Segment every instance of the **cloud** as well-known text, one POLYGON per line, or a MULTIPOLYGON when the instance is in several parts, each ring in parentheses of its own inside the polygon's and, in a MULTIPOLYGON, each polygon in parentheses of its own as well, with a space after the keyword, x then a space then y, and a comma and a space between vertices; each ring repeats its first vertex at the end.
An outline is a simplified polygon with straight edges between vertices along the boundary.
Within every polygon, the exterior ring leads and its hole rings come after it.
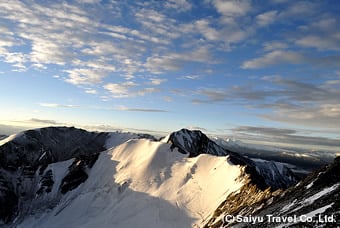
POLYGON ((260 79, 255 79, 263 81, 240 86, 235 86, 223 88, 201 88, 193 92, 197 96, 191 101, 196 104, 210 104, 218 102, 223 102, 238 106, 247 107, 250 112, 253 110, 263 110, 260 114, 256 112, 254 115, 260 118, 267 120, 291 124, 310 128, 314 127, 322 129, 340 129, 340 108, 338 102, 340 98, 339 85, 336 81, 332 80, 316 83, 308 82, 296 79, 288 79, 278 76, 267 76, 260 79))
POLYGON ((270 11, 257 15, 256 17, 256 21, 259 26, 263 27, 275 22, 278 12, 275 10, 271 11, 270 11))
POLYGON ((310 48, 315 48, 321 51, 329 51, 327 50, 335 51, 333 50, 340 51, 340 30, 338 27, 338 22, 340 18, 335 17, 327 17, 319 20, 315 22, 312 22, 305 26, 300 28, 300 30, 303 35, 296 35, 295 44, 304 47, 310 48))
MULTIPOLYGON (((1 11, 0 16, 11 24, 11 30, 16 32, 15 33, 0 26, 0 31, 7 36, 0 44, 4 47, 11 47, 15 45, 26 52, 12 52, 5 48, 0 48, 0 56, 4 57, 8 63, 12 63, 20 70, 24 70, 27 65, 31 65, 40 69, 45 69, 47 65, 53 64, 64 70, 68 75, 65 81, 75 85, 94 84, 101 83, 104 78, 108 77, 110 73, 115 72, 119 70, 123 77, 126 75, 130 77, 134 72, 139 71, 141 63, 137 58, 145 49, 142 44, 146 40, 153 40, 148 35, 136 30, 129 29, 124 27, 114 26, 99 22, 105 14, 104 8, 99 7, 88 10, 86 4, 94 4, 100 2, 95 0, 78 1, 80 4, 61 2, 41 3, 33 2, 29 4, 14 0, 10 4, 0 3, 0 7, 1 11), (126 41, 118 43, 112 42, 112 36, 107 35, 111 33, 117 32, 115 39, 121 39, 125 38, 126 41), (128 58, 130 62, 129 67, 124 67, 128 58)), ((108 6, 115 3, 104 3, 108 6)))
POLYGON ((87 88, 85 89, 85 93, 90 94, 97 94, 97 91, 95 89, 87 88))
POLYGON ((143 96, 150 93, 160 92, 161 90, 158 88, 154 88, 148 87, 150 88, 144 88, 139 90, 134 94, 133 95, 133 96, 137 95, 139 96, 143 96))
MULTIPOLYGON (((328 53, 324 55, 319 55, 303 53, 295 51, 283 50, 272 50, 260 57, 249 60, 243 62, 241 66, 242 69, 257 69, 269 67, 277 65, 289 64, 296 65, 302 64, 306 64, 310 65, 314 67, 320 67, 327 68, 332 67, 339 68, 338 63, 340 59, 340 55, 329 55, 328 53)), ((280 48, 284 48, 284 44, 274 44, 280 48)), ((267 49, 272 49, 274 46, 267 46, 267 49)))
POLYGON ((220 49, 226 51, 230 51, 230 44, 236 44, 244 40, 256 31, 250 26, 246 23, 241 21, 235 21, 238 19, 233 18, 231 22, 224 25, 224 21, 228 20, 224 17, 216 21, 210 18, 205 18, 197 20, 194 24, 193 29, 195 33, 199 32, 205 39, 211 43, 213 42, 216 49, 220 49))
POLYGON ((159 44, 169 45, 173 39, 179 37, 181 33, 177 25, 175 20, 163 14, 156 10, 143 8, 135 13, 137 23, 142 25, 143 29, 143 33, 137 30, 133 30, 133 33, 143 39, 154 43, 159 44))
POLYGON ((187 126, 186 128, 190 130, 199 130, 203 132, 208 132, 208 129, 196 126, 187 126))
POLYGON ((199 75, 187 75, 179 77, 179 79, 186 80, 195 80, 201 78, 199 75))
POLYGON ((137 84, 131 81, 128 81, 120 84, 116 83, 111 83, 104 85, 104 88, 109 91, 112 95, 112 97, 116 98, 127 97, 129 96, 129 88, 131 88, 137 86, 137 84))
POLYGON ((169 96, 163 96, 163 100, 167 101, 168 102, 172 102, 173 100, 173 98, 169 96))
POLYGON ((183 12, 191 10, 192 6, 192 5, 189 1, 185 0, 168 0, 167 2, 166 0, 165 7, 168 8, 173 9, 178 11, 183 12))
POLYGON ((97 4, 101 2, 101 0, 76 0, 80 3, 93 4, 97 4))
MULTIPOLYGON (((241 135, 245 136, 249 138, 255 138, 258 140, 269 142, 270 141, 277 141, 281 143, 289 143, 290 145, 295 144, 306 145, 310 145, 338 147, 340 146, 340 140, 331 138, 323 137, 309 136, 301 135, 303 132, 293 129, 263 127, 245 126, 241 126, 232 129, 232 132, 236 135, 241 135)), ((314 132, 308 132, 310 134, 314 132)))
POLYGON ((155 74, 160 74, 165 72, 163 71, 177 71, 182 69, 186 64, 194 62, 199 63, 213 63, 211 54, 208 48, 209 47, 201 47, 197 49, 189 52, 177 53, 169 53, 165 55, 161 56, 159 55, 155 55, 147 58, 147 61, 144 66, 151 72, 155 74))
POLYGON ((283 19, 294 19, 294 20, 298 19, 307 20, 316 16, 319 14, 318 8, 320 8, 320 6, 318 2, 306 1, 292 1, 284 7, 284 8, 281 13, 280 11, 279 17, 283 19))
POLYGON ((0 50, 0 57, 1 55, 4 59, 4 62, 11 64, 15 69, 14 71, 26 71, 27 67, 25 65, 27 61, 27 55, 23 54, 25 53, 17 52, 9 52, 5 49, 0 50))
POLYGON ((19 126, 4 124, 0 124, 0 135, 7 135, 16 134, 27 129, 28 127, 19 126))
MULTIPOLYGON (((206 103, 222 102, 249 108, 259 108, 269 114, 254 114, 258 117, 279 122, 309 125, 337 126, 339 91, 339 77, 331 74, 335 71, 339 71, 340 56, 337 52, 340 48, 339 16, 332 11, 325 11, 325 4, 318 2, 277 0, 258 7, 250 0, 205 0, 203 4, 187 0, 179 0, 136 2, 87 0, 65 1, 26 1, 12 0, 10 4, 0 1, 0 17, 4 24, 0 26, 1 39, 0 44, 0 59, 15 71, 37 71, 56 76, 62 80, 89 94, 96 94, 105 101, 114 98, 136 98, 140 96, 158 95, 161 100, 173 101, 178 95, 195 103, 206 103), (233 74, 235 66, 242 66, 239 75, 249 74, 251 69, 260 69, 251 73, 252 79, 235 77, 232 85, 227 82, 221 85, 221 79, 226 74, 233 74), (270 70, 275 70, 275 74, 283 73, 283 77, 261 78, 261 74, 272 74, 270 70), (200 76, 208 69, 215 74, 208 77, 200 76), (207 8, 207 14, 197 14, 202 6, 207 8), (266 26, 275 25, 275 29, 269 35, 266 26), (189 81, 174 82, 173 80, 191 80, 201 79, 190 84, 189 81), (59 72, 50 73, 56 68, 59 72), (286 67, 272 68, 278 65, 286 67)), ((80 106, 49 103, 41 103, 41 107, 58 108, 75 108, 80 106)), ((80 108, 94 108, 84 106, 80 108)))
POLYGON ((214 0, 212 2, 215 7, 217 11, 223 15, 228 16, 241 16, 246 14, 251 8, 251 1, 247 0, 227 0, 229 1, 221 0, 214 0))
POLYGON ((303 62, 304 57, 303 55, 293 51, 291 51, 275 50, 268 53, 267 53, 261 57, 250 60, 244 62, 241 67, 244 69, 253 69, 262 68, 274 65, 281 64, 298 64, 303 62))
POLYGON ((198 94, 207 98, 208 99, 192 99, 192 103, 196 104, 205 103, 219 102, 224 101, 226 100, 228 96, 228 92, 224 89, 214 88, 202 88, 197 91, 197 95, 198 94))
POLYGON ((287 49, 288 47, 289 46, 285 43, 281 41, 271 41, 269 42, 265 42, 263 45, 265 51, 271 51, 283 49, 287 49))
POLYGON ((195 25, 197 28, 206 39, 212 41, 220 40, 221 39, 221 35, 220 31, 210 26, 210 23, 208 19, 202 19, 195 22, 195 25))
POLYGON ((82 106, 76 105, 71 105, 73 104, 67 105, 63 104, 49 103, 40 103, 38 104, 42 107, 53 108, 78 108, 82 106))
POLYGON ((277 136, 278 135, 283 135, 296 134, 297 132, 296 130, 290 129, 284 129, 268 127, 263 127, 245 126, 238 126, 240 127, 233 128, 232 131, 235 132, 243 132, 248 133, 269 135, 269 136, 273 135, 277 136))
POLYGON ((105 76, 106 78, 107 72, 101 70, 86 68, 74 68, 76 69, 66 70, 64 72, 68 73, 68 77, 65 81, 72 84, 77 85, 88 85, 97 84, 101 82, 105 76))
POLYGON ((316 103, 316 104, 303 105, 297 106, 291 106, 281 107, 277 105, 276 108, 273 104, 272 107, 275 110, 270 114, 265 114, 259 115, 265 119, 273 121, 294 124, 298 126, 305 126, 323 129, 331 129, 338 130, 340 127, 339 119, 340 117, 339 106, 333 103, 323 104, 316 103))
POLYGON ((167 79, 153 78, 150 79, 152 85, 159 85, 167 81, 167 79))
POLYGON ((60 125, 63 123, 60 123, 54 120, 49 120, 41 119, 33 118, 28 121, 39 124, 55 125, 60 125))
POLYGON ((109 83, 103 86, 108 92, 110 92, 112 98, 123 98, 139 96, 144 96, 151 93, 159 92, 161 90, 158 88, 148 87, 140 89, 136 88, 141 86, 131 81, 125 81, 127 82, 119 83, 109 83))
POLYGON ((120 106, 116 109, 122 111, 140 112, 168 112, 167 110, 157 109, 141 108, 133 108, 124 106, 120 106))

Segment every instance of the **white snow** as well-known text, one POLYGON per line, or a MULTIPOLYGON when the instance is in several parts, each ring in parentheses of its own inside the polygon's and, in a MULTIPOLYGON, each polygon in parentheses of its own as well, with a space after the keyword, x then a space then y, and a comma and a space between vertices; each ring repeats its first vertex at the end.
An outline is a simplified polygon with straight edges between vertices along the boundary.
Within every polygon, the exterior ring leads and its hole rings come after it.
POLYGON ((306 186, 306 189, 308 189, 312 187, 315 181, 316 180, 313 181, 306 186))
POLYGON ((0 146, 1 146, 10 141, 14 139, 23 135, 23 132, 20 133, 11 135, 6 138, 2 140, 0 140, 0 146))
POLYGON ((294 201, 289 204, 285 205, 280 211, 282 213, 286 212, 287 211, 292 207, 295 205, 296 205, 297 200, 295 198, 294 201))
POLYGON ((324 173, 325 172, 320 172, 317 176, 317 178, 311 182, 311 183, 306 186, 306 189, 308 189, 313 186, 314 182, 318 179, 320 175, 324 173))
POLYGON ((56 163, 49 164, 47 168, 46 167, 45 172, 49 170, 52 170, 53 175, 53 179, 54 183, 51 193, 53 194, 51 195, 56 195, 58 191, 58 187, 59 187, 63 178, 64 178, 68 171, 68 167, 73 163, 74 159, 74 158, 70 159, 69 160, 56 163))
POLYGON ((317 209, 306 214, 304 215, 307 217, 313 217, 318 214, 320 214, 324 212, 329 208, 332 207, 332 206, 334 203, 327 205, 323 207, 317 209))
POLYGON ((109 148, 115 147, 129 140, 134 138, 138 138, 138 134, 127 132, 110 132, 109 135, 108 139, 106 140, 105 147, 107 149, 111 149, 109 148))
MULTIPOLYGON (((201 224, 231 192, 237 191, 244 183, 239 179, 242 167, 228 163, 227 157, 218 157, 205 154, 194 158, 188 158, 176 150, 170 151, 170 145, 163 142, 155 142, 145 139, 131 139, 100 154, 99 158, 89 173, 89 177, 86 182, 73 191, 67 193, 56 207, 43 215, 29 218, 24 221, 17 227, 83 227, 121 227, 190 227, 201 224)), ((112 147, 116 142, 111 141, 106 144, 112 147)), ((53 167, 56 174, 60 172, 53 167)))
POLYGON ((326 188, 307 198, 300 202, 295 203, 300 206, 297 207, 295 208, 290 212, 294 212, 300 210, 302 208, 312 204, 314 201, 320 198, 325 195, 330 193, 335 190, 335 189, 339 187, 340 184, 336 184, 334 185, 326 188))
POLYGON ((316 200, 325 195, 328 194, 333 191, 337 188, 338 188, 339 184, 336 184, 332 186, 324 189, 310 197, 306 198, 303 202, 303 204, 311 204, 316 200))

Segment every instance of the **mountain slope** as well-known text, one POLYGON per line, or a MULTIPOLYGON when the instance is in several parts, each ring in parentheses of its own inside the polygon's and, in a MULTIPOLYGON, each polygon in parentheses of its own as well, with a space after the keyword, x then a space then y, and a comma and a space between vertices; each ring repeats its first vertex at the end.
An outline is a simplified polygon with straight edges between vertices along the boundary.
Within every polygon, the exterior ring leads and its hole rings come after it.
POLYGON ((265 162, 254 161, 219 146, 201 132, 184 129, 173 133, 159 141, 149 135, 119 132, 105 133, 95 133, 73 128, 62 128, 45 128, 27 131, 1 141, 0 150, 0 223, 6 223, 10 227, 41 227, 62 226, 71 227, 109 227, 113 224, 118 227, 138 226, 143 227, 174 227, 201 226, 209 220, 214 224, 226 207, 236 212, 249 205, 258 202, 272 195, 275 189, 287 187, 297 181, 287 167, 265 162), (220 212, 216 212, 216 207, 220 212))
POLYGON ((87 171, 92 167, 98 157, 100 151, 104 151, 109 147, 114 147, 132 138, 153 137, 142 134, 138 134, 118 132, 107 133, 89 132, 71 127, 50 127, 25 131, 16 135, 13 135, 1 141, 0 148, 0 223, 7 223, 15 218, 19 220, 27 214, 34 213, 38 210, 44 210, 52 207, 58 203, 63 194, 75 188, 85 181, 88 177, 87 171))
MULTIPOLYGON (((337 157, 333 162, 317 172, 315 172, 297 185, 284 192, 275 198, 272 203, 267 202, 267 206, 255 213, 255 215, 262 216, 269 214, 280 217, 289 217, 295 215, 299 217, 293 222, 284 222, 280 225, 287 227, 309 226, 318 227, 333 227, 340 226, 340 157, 337 157), (304 219, 309 219, 312 221, 303 222, 304 219)), ((261 227, 263 226, 259 225, 257 226, 261 227)))
POLYGON ((105 227, 188 227, 194 224, 200 224, 208 215, 228 194, 239 189, 242 185, 242 167, 230 163, 227 157, 218 157, 205 154, 190 159, 176 150, 170 151, 171 144, 156 142, 145 139, 133 139, 118 146, 100 154, 97 161, 89 172, 89 178, 77 188, 65 194, 54 208, 44 214, 29 218, 23 221, 18 227, 59 227, 63 226, 80 227, 92 227, 96 226, 105 227))
POLYGON ((186 129, 181 129, 181 130, 171 133, 170 136, 162 140, 172 144, 171 148, 177 148, 182 153, 188 154, 190 158, 202 154, 208 154, 218 156, 224 156, 228 155, 231 162, 238 165, 245 166, 245 172, 250 175, 251 182, 256 185, 259 189, 263 190, 269 187, 273 190, 282 188, 286 188, 296 183, 299 179, 290 169, 283 164, 265 161, 254 161, 232 151, 226 149, 218 145, 199 130, 195 130, 191 131, 186 129))
MULTIPOLYGON (((245 210, 241 210, 231 213, 226 210, 221 213, 224 215, 238 215, 244 218, 251 217, 263 218, 263 222, 256 223, 248 222, 239 223, 231 222, 225 222, 224 227, 255 227, 271 227, 275 226, 280 227, 340 227, 340 157, 337 157, 334 162, 326 166, 322 169, 313 173, 296 185, 284 191, 277 192, 268 196, 254 204, 250 204, 245 210), (289 219, 292 221, 284 221, 284 219, 289 219), (272 216, 269 219, 268 215, 272 216)), ((208 223, 207 227, 220 227, 222 223, 223 216, 221 216, 217 226, 208 223)))

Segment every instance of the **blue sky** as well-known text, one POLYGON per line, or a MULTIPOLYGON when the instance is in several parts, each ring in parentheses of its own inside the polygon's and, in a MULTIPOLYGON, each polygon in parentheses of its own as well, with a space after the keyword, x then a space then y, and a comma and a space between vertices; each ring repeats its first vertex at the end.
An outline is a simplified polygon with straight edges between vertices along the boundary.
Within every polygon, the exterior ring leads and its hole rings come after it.
POLYGON ((201 129, 206 133, 287 141, 294 140, 304 143, 312 141, 316 144, 327 141, 329 145, 340 146, 340 16, 340 1, 299 1, 277 0, 268 1, 236 0, 208 0, 126 1, 76 0, 72 1, 12 0, 0 2, 0 102, 1 106, 0 123, 4 130, 6 126, 37 127, 52 125, 73 125, 90 129, 107 130, 117 129, 168 132, 185 127, 201 129))

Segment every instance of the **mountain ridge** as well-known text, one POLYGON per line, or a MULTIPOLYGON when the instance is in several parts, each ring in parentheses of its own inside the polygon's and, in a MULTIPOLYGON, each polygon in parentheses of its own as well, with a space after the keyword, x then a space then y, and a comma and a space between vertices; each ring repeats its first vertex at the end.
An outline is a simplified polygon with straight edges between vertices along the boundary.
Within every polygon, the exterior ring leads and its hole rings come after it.
MULTIPOLYGON (((0 211, 0 219, 4 223, 10 223, 14 218, 17 225, 22 223, 27 224, 27 219, 30 214, 39 214, 46 210, 65 210, 57 206, 66 199, 72 196, 79 200, 75 193, 85 191, 85 187, 99 169, 96 164, 104 158, 117 162, 111 172, 114 176, 114 185, 118 193, 113 193, 115 198, 120 198, 119 192, 123 192, 127 189, 135 191, 150 191, 149 187, 136 184, 141 181, 150 183, 157 193, 152 194, 160 194, 169 183, 184 189, 193 201, 174 200, 177 196, 166 200, 179 207, 184 202, 185 207, 201 208, 190 195, 189 186, 194 189, 199 187, 193 180, 202 180, 199 185, 207 187, 205 182, 209 182, 208 173, 216 173, 217 163, 220 176, 216 176, 215 184, 220 183, 223 178, 229 178, 233 186, 239 186, 232 191, 226 186, 222 187, 227 192, 216 195, 220 198, 212 203, 204 199, 205 205, 214 205, 215 209, 220 204, 227 201, 229 197, 235 195, 237 191, 243 193, 256 192, 260 196, 247 201, 239 201, 236 208, 242 208, 251 202, 256 203, 271 194, 277 189, 284 188, 294 184, 298 180, 293 174, 282 172, 283 168, 271 163, 265 163, 261 164, 218 145, 200 131, 194 131, 183 129, 173 132, 163 139, 158 140, 154 137, 146 134, 140 134, 116 132, 89 132, 79 129, 62 127, 64 128, 46 128, 26 131, 12 138, 0 146, 0 181, 2 193, 0 211), (223 177, 226 167, 234 167, 238 174, 233 177, 223 177), (21 156, 26 153, 30 155, 15 165, 21 169, 13 167, 18 160, 17 153, 21 156), (145 167, 141 172, 143 176, 136 176, 132 170, 138 170, 138 166, 145 167), (129 178, 119 179, 125 169, 129 178), (52 137, 52 135, 62 134, 63 131, 67 136, 52 137), (52 150, 57 145, 61 145, 62 149, 52 150), (212 162, 211 166, 203 165, 208 161, 212 162), (154 157, 150 157, 146 152, 154 153, 154 157), (62 151, 66 152, 68 157, 61 155, 62 151), (28 204, 35 205, 33 209, 27 206, 28 204), (39 142, 39 137, 42 137, 44 142, 39 142), (140 164, 138 165, 131 168, 131 164, 140 164), (179 171, 170 172, 171 168, 179 171), (132 156, 127 160, 129 152, 132 156), (182 178, 180 183, 176 178, 182 178), (210 167, 203 171, 205 166, 210 167), (64 144, 70 143, 70 147, 64 144), (167 163, 171 160, 175 163, 167 163), (270 172, 270 178, 266 174, 270 172), (150 179, 144 179, 150 175, 150 179)), ((196 224, 199 217, 202 223, 210 218, 214 209, 210 206, 210 209, 198 210, 201 215, 188 211, 190 215, 195 217, 196 224)), ((203 199, 217 193, 210 193, 206 196, 202 195, 203 199)), ((183 217, 183 222, 191 220, 183 217)), ((123 197, 123 202, 130 202, 123 197)), ((111 166, 110 162, 105 164, 111 166)))
POLYGON ((204 227, 216 228, 221 226, 226 227, 249 227, 251 222, 241 222, 239 223, 223 221, 223 216, 227 215, 232 216, 250 217, 264 218, 263 222, 251 223, 251 227, 271 227, 274 225, 280 227, 338 227, 340 224, 340 178, 339 174, 340 170, 340 157, 336 157, 333 162, 315 171, 302 180, 296 185, 292 186, 286 190, 277 191, 273 194, 269 194, 253 204, 248 205, 248 207, 240 210, 230 210, 234 197, 243 197, 237 193, 229 196, 229 206, 224 207, 220 205, 215 212, 219 214, 210 220, 204 227), (278 218, 275 222, 268 220, 268 214, 272 217, 278 218), (284 218, 292 220, 290 221, 282 221, 284 218))

